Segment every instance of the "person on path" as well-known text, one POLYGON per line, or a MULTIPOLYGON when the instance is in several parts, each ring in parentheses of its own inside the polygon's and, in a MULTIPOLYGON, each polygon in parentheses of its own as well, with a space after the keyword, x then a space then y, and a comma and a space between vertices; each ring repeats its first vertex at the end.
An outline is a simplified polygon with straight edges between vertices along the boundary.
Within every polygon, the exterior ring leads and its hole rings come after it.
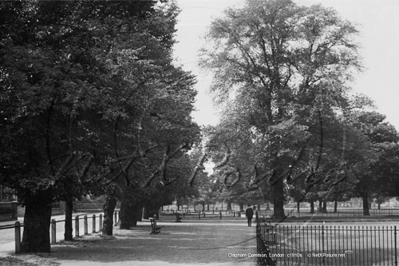
POLYGON ((248 221, 248 227, 251 227, 252 226, 252 222, 253 214, 254 214, 253 210, 249 204, 248 207, 249 208, 247 208, 245 213, 248 221))

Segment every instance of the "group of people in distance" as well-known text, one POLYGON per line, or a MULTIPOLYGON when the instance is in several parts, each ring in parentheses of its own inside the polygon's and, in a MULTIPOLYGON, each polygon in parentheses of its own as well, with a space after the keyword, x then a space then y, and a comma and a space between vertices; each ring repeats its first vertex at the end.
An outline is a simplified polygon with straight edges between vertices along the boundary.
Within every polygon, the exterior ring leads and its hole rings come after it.
POLYGON ((248 205, 248 207, 245 212, 245 214, 247 218, 248 223, 248 227, 251 227, 252 226, 252 222, 253 216, 256 211, 256 206, 251 207, 251 205, 248 205))

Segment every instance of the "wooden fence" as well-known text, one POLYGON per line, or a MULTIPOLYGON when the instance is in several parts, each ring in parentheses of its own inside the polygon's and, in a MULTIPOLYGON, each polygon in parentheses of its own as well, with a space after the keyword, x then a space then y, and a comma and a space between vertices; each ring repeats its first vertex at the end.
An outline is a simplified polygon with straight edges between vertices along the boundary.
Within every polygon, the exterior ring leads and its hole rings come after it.
MULTIPOLYGON (((92 215, 78 215, 73 218, 74 224, 75 233, 75 237, 79 237, 81 235, 86 235, 90 234, 89 231, 89 222, 91 225, 91 233, 101 232, 103 224, 103 215, 101 214, 98 215, 94 214, 92 215), (83 226, 80 225, 83 221, 83 226), (80 230, 83 229, 83 232, 80 230)), ((0 230, 11 229, 15 228, 15 253, 18 254, 21 252, 21 228, 23 228, 24 224, 18 221, 13 224, 6 225, 0 226, 0 230)), ((56 234, 57 236, 57 223, 64 222, 66 220, 58 220, 52 219, 50 228, 51 244, 55 244, 57 241, 56 234)), ((119 221, 119 212, 114 212, 114 216, 113 220, 116 226, 119 221)))

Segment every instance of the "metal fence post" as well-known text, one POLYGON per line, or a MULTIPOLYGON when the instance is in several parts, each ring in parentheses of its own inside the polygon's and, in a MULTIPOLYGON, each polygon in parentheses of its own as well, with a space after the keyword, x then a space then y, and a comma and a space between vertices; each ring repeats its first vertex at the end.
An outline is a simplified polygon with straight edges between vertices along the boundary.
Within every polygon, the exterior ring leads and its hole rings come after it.
MULTIPOLYGON (((322 253, 324 253, 324 223, 322 226, 322 253)), ((324 263, 325 259, 323 256, 322 261, 324 265, 324 263)))
POLYGON ((16 254, 20 254, 21 252, 21 235, 20 228, 21 226, 19 221, 15 222, 15 252, 16 254))
POLYGON ((87 215, 84 215, 84 234, 87 235, 88 235, 88 222, 87 215))
POLYGON ((396 226, 394 226, 394 237, 395 241, 394 239, 395 251, 395 266, 399 265, 398 264, 397 257, 397 235, 396 226))
POLYGON ((103 216, 101 213, 99 216, 99 231, 102 231, 103 225, 103 216))
POLYGON ((51 243, 54 244, 56 243, 56 221, 57 220, 53 219, 51 221, 51 243))
POLYGON ((92 233, 95 233, 96 231, 96 216, 97 215, 93 214, 92 219, 92 233))
POLYGON ((75 219, 75 237, 78 237, 79 235, 79 216, 76 216, 75 219))

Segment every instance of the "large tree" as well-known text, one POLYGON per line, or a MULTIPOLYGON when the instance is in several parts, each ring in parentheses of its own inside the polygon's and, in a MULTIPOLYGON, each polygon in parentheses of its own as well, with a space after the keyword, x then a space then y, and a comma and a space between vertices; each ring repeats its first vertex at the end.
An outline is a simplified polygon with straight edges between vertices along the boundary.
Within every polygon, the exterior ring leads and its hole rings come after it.
POLYGON ((363 201, 363 215, 370 215, 369 210, 369 199, 385 196, 390 196, 392 197, 397 195, 396 189, 399 181, 398 174, 399 165, 397 160, 399 148, 398 144, 399 136, 397 131, 392 125, 385 121, 386 116, 376 112, 364 112, 353 112, 350 116, 350 120, 353 127, 363 134, 366 141, 370 143, 370 154, 373 156, 368 156, 362 165, 362 167, 356 171, 357 181, 353 191, 355 196, 361 197, 363 201))
MULTIPOLYGON (((49 230, 51 203, 55 200, 66 200, 71 203, 74 197, 93 192, 108 194, 107 215, 115 204, 115 196, 123 193, 122 179, 129 185, 128 172, 132 160, 148 160, 144 185, 148 186, 157 175, 153 174, 173 156, 189 147, 199 130, 189 117, 195 93, 192 87, 193 77, 172 64, 171 51, 177 9, 173 5, 163 4, 156 5, 155 1, 123 1, 119 2, 89 1, 22 1, 22 2, 0 2, 0 57, 1 151, 1 181, 16 190, 20 201, 26 206, 24 234, 22 244, 22 252, 46 252, 50 251, 49 230), (170 103, 175 109, 167 108, 170 103)), ((106 224, 112 225, 112 220, 106 219, 106 224)))
MULTIPOLYGON (((300 6, 289 0, 278 1, 274 0, 248 0, 242 8, 228 8, 222 17, 214 20, 207 35, 207 45, 203 48, 201 64, 205 68, 213 71, 214 77, 211 89, 216 93, 218 101, 224 109, 235 108, 246 114, 250 129, 270 142, 276 148, 266 149, 262 165, 265 172, 270 172, 270 183, 274 188, 274 214, 276 218, 284 218, 284 180, 288 169, 298 158, 291 155, 300 153, 304 143, 309 143, 307 133, 313 135, 310 140, 322 146, 323 139, 321 130, 323 122, 335 112, 346 105, 348 101, 346 81, 351 79, 354 72, 360 68, 357 51, 357 44, 352 40, 357 31, 353 25, 340 17, 334 10, 317 5, 309 7, 300 6), (290 141, 288 129, 301 128, 303 138, 298 138, 295 143, 287 145, 290 141), (282 152, 284 146, 290 146, 291 152, 282 152)), ((316 158, 322 156, 321 149, 314 149, 316 158)), ((314 158, 313 171, 317 172, 319 164, 314 158)))

